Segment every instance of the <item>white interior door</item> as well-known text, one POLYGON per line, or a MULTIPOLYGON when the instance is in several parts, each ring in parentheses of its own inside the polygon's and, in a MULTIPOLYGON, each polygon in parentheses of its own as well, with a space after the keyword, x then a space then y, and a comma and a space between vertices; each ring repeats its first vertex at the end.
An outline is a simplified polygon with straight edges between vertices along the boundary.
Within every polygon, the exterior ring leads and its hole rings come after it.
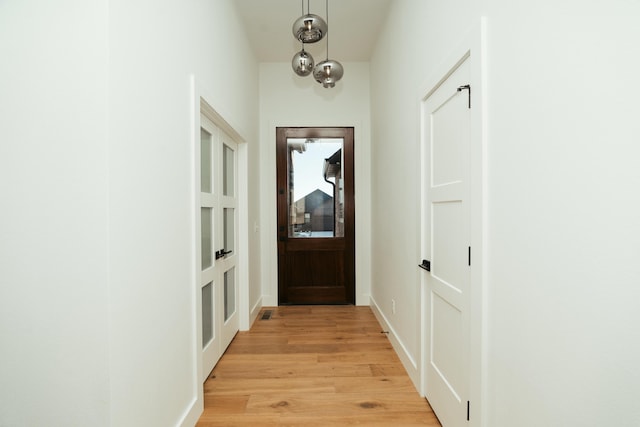
POLYGON ((226 132, 220 131, 220 179, 221 187, 220 191, 221 227, 220 239, 218 243, 218 255, 216 255, 220 276, 220 304, 219 308, 221 332, 221 346, 224 352, 239 329, 239 316, 238 272, 237 263, 238 220, 237 151, 237 145, 226 132))
POLYGON ((424 213, 423 250, 425 259, 430 261, 430 272, 425 273, 426 296, 425 339, 426 344, 425 371, 425 394, 444 427, 453 427, 465 425, 468 417, 470 326, 469 316, 470 298, 470 223, 469 194, 470 90, 468 86, 471 73, 468 57, 423 103, 424 145, 426 155, 425 164, 427 172, 425 177, 426 201, 423 206, 424 213))
POLYGON ((210 120, 202 114, 201 118, 199 163, 200 187, 198 206, 200 215, 199 230, 200 238, 198 280, 200 291, 197 299, 200 306, 202 363, 201 380, 205 381, 211 371, 237 332, 239 325, 238 303, 237 244, 238 203, 237 190, 237 146, 233 140, 210 120))
POLYGON ((200 303, 201 339, 202 363, 201 380, 205 381, 208 375, 220 357, 222 352, 220 341, 218 318, 219 294, 219 273, 215 255, 219 231, 219 218, 220 214, 218 180, 219 146, 219 130, 206 116, 201 116, 200 143, 200 195, 199 199, 200 215, 199 227, 200 239, 200 266, 198 273, 200 289, 200 303))

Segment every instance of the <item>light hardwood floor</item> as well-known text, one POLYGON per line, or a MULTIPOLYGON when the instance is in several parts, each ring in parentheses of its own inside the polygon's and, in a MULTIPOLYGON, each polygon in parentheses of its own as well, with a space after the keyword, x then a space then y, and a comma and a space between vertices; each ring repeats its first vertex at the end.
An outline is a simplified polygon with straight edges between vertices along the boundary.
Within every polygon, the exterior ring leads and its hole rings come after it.
POLYGON ((263 309, 250 331, 238 333, 204 385, 205 409, 197 425, 201 427, 224 426, 345 426, 355 425, 372 426, 440 426, 427 401, 419 395, 369 307, 341 306, 283 306, 263 309), (264 310, 273 310, 271 320, 261 320, 264 310))

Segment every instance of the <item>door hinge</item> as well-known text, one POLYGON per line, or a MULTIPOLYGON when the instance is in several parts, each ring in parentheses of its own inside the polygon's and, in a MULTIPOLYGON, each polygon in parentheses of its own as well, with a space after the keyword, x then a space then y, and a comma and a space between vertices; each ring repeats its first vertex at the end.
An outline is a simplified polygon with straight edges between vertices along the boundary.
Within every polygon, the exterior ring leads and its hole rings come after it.
POLYGON ((468 250, 468 266, 471 266, 471 248, 469 245, 468 250))
POLYGON ((467 85, 458 86, 457 91, 460 92, 463 90, 467 90, 468 92, 468 107, 470 110, 471 106, 471 89, 470 85, 467 84, 467 85))
POLYGON ((467 421, 471 420, 470 419, 470 403, 471 402, 467 401, 467 421))

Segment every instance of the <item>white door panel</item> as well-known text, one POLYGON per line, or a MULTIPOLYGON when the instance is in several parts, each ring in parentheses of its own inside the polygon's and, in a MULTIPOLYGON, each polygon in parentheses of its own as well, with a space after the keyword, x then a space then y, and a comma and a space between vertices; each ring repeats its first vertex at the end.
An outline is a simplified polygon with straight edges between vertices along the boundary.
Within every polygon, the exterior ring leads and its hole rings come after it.
POLYGON ((464 161, 463 157, 465 149, 463 145, 465 140, 464 129, 460 122, 459 112, 467 110, 467 93, 458 92, 456 87, 450 95, 436 110, 431 113, 431 137, 432 145, 431 149, 432 187, 460 181, 464 174, 464 161))
POLYGON ((462 316, 460 310, 449 303, 447 299, 436 292, 432 292, 431 299, 432 344, 431 365, 441 380, 445 383, 454 399, 459 402, 463 398, 459 394, 464 387, 464 379, 459 367, 462 362, 461 358, 462 350, 462 333, 461 322, 462 316))
MULTIPOLYGON (((432 287, 436 289, 443 287, 449 287, 458 292, 463 292, 466 284, 465 277, 466 271, 460 268, 460 260, 465 254, 464 230, 460 225, 464 219, 463 204, 461 200, 454 200, 442 202, 432 203, 432 247, 437 250, 432 250, 431 263, 431 273, 433 280, 432 287)), ((456 301, 449 301, 458 307, 459 294, 450 296, 456 301)))
POLYGON ((205 117, 201 115, 199 170, 200 180, 200 189, 198 201, 198 212, 200 212, 199 231, 200 237, 198 281, 200 287, 199 302, 200 320, 202 327, 201 344, 202 370, 200 379, 204 381, 221 355, 221 348, 219 336, 217 319, 218 315, 218 271, 214 254, 217 246, 218 200, 217 182, 218 158, 217 146, 218 142, 218 128, 205 117))
POLYGON ((226 349, 239 329, 238 297, 237 250, 238 235, 237 230, 238 219, 237 158, 237 144, 225 133, 221 131, 221 189, 222 229, 220 247, 225 251, 226 255, 219 259, 221 273, 221 348, 226 349))

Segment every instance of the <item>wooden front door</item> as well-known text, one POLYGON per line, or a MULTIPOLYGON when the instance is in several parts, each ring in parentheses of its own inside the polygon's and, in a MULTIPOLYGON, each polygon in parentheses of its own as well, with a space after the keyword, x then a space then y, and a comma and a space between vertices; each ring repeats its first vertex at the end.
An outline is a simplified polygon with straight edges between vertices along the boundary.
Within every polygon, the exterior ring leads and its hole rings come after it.
POLYGON ((279 304, 355 304, 355 253, 354 240, 355 228, 353 154, 353 128, 276 128, 277 168, 278 248, 278 280, 279 304))

